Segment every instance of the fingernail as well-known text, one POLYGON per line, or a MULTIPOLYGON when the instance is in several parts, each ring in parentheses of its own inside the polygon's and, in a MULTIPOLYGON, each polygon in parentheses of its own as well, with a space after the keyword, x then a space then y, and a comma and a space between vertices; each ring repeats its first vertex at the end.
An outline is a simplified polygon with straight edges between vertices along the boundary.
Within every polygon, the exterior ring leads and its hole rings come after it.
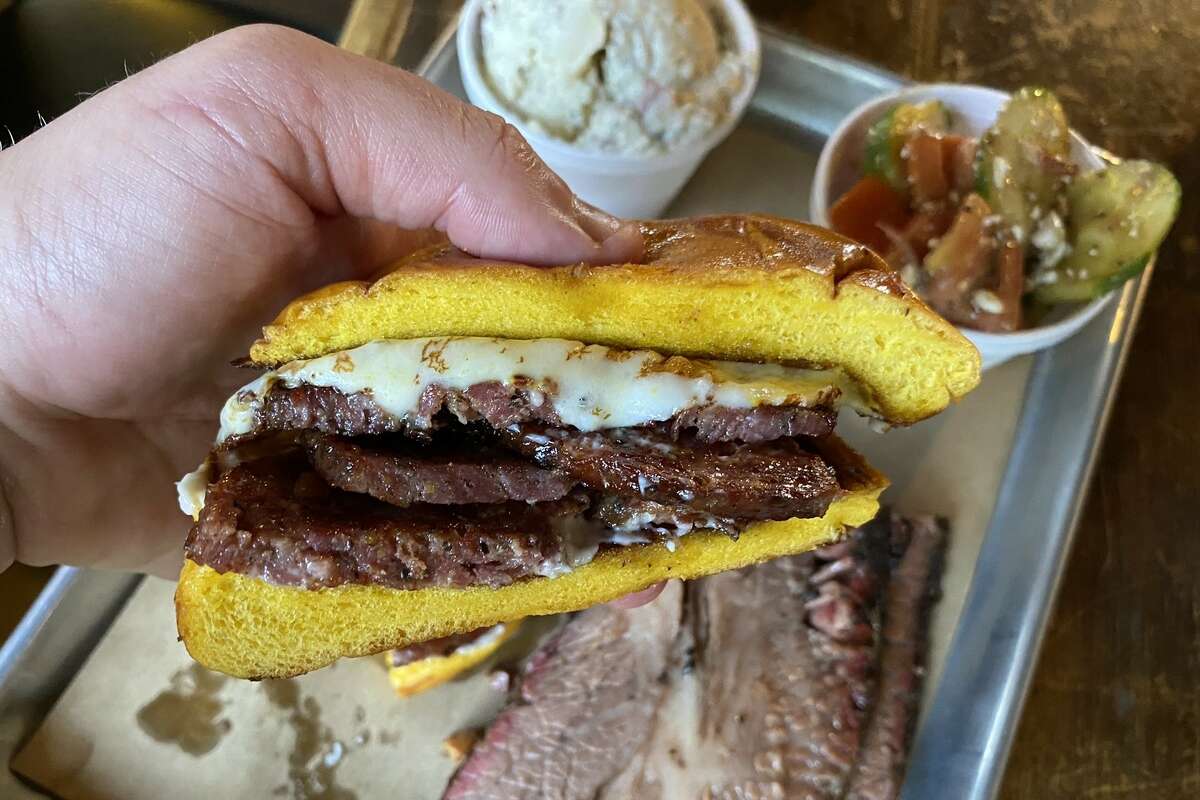
POLYGON ((642 261, 644 256, 644 239, 638 223, 629 220, 620 224, 617 230, 599 244, 599 257, 605 263, 637 263, 642 261))
POLYGON ((602 243, 621 229, 623 224, 622 220, 576 197, 573 200, 573 209, 578 223, 593 241, 602 243))

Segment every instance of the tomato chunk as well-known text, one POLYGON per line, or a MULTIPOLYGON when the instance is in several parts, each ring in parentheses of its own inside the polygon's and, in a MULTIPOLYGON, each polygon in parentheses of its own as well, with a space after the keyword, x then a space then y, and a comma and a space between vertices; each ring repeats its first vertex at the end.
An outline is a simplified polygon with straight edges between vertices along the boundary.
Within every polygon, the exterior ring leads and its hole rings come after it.
POLYGON ((881 223, 896 229, 902 228, 907 224, 908 214, 905 199, 880 178, 866 177, 859 181, 836 202, 830 210, 830 219, 833 230, 851 238, 881 253, 887 251, 889 240, 880 227, 881 223))
POLYGON ((973 326, 980 330, 994 332, 1010 332, 1020 329, 1022 322, 1022 297, 1024 286, 1024 255, 1022 247, 1015 240, 1007 239, 1001 246, 995 260, 996 268, 996 284, 993 293, 1000 306, 999 311, 989 311, 972 302, 976 312, 973 326))
POLYGON ((947 177, 950 187, 962 196, 969 194, 974 188, 976 182, 975 165, 977 149, 977 142, 973 138, 957 135, 946 135, 941 138, 943 153, 943 161, 947 169, 947 177))
POLYGON ((903 151, 909 184, 916 207, 920 208, 946 201, 950 191, 947 165, 944 159, 944 150, 941 136, 919 133, 908 140, 903 151))

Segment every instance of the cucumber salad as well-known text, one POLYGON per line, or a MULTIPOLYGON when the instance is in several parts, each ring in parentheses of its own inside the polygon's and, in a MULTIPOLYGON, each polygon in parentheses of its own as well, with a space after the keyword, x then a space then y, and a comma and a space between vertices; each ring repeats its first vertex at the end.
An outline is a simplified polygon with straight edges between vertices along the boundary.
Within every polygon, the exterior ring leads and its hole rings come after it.
POLYGON ((1009 332, 1029 326, 1049 306, 1087 301, 1108 293, 1141 272, 1165 236, 1179 209, 1180 185, 1162 165, 1140 160, 1123 161, 1092 172, 1081 172, 1071 158, 1071 139, 1064 111, 1055 96, 1047 90, 1026 88, 1016 93, 1000 111, 994 124, 978 139, 953 133, 952 111, 939 101, 895 105, 867 131, 863 177, 829 210, 832 228, 875 249, 927 303, 953 323, 982 331, 1009 332))

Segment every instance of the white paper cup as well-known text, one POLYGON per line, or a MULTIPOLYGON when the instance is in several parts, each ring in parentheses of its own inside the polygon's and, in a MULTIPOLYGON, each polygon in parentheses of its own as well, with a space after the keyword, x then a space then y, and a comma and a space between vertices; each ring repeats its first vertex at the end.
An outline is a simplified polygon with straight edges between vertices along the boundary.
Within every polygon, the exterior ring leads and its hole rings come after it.
POLYGON ((751 70, 747 80, 732 100, 730 112, 726 119, 702 139, 660 155, 630 156, 585 150, 530 130, 517 113, 507 108, 495 94, 482 74, 480 36, 481 0, 469 0, 463 10, 457 33, 457 50, 461 76, 469 99, 476 105, 503 117, 517 127, 540 157, 583 199, 618 217, 655 218, 663 212, 713 148, 728 136, 745 111, 757 83, 761 64, 761 43, 752 17, 741 0, 722 0, 717 6, 739 52, 747 55, 751 70))
MULTIPOLYGON (((897 103, 915 103, 933 99, 941 100, 952 112, 953 132, 978 137, 987 130, 1010 95, 987 87, 959 84, 931 84, 914 86, 881 96, 858 107, 847 116, 826 142, 819 159, 810 195, 810 212, 814 223, 829 227, 829 207, 863 175, 866 130, 897 103)), ((1036 327, 1008 333, 987 333, 963 327, 958 328, 981 352, 983 369, 998 365, 1016 356, 1045 349, 1069 338, 1094 318, 1111 302, 1116 291, 1088 303, 1058 306, 1036 327)), ((1072 159, 1085 173, 1102 168, 1104 163, 1085 140, 1072 131, 1072 159)))

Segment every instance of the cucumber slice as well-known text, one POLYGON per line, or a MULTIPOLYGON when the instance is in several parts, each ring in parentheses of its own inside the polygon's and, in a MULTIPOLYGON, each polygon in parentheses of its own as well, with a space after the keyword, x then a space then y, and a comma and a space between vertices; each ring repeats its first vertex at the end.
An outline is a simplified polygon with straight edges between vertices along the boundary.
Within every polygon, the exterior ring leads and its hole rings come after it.
POLYGON ((1106 294, 1141 272, 1166 235, 1178 213, 1182 189, 1175 177, 1162 165, 1133 159, 1076 178, 1067 191, 1071 253, 1043 278, 1035 291, 1038 300, 1047 304, 1088 300, 1106 294))
POLYGON ((920 131, 939 133, 947 131, 950 125, 950 113, 941 101, 931 100, 916 104, 900 104, 892 108, 867 130, 864 174, 882 179, 898 191, 907 195, 908 189, 902 153, 905 142, 914 134, 920 131))
POLYGON ((994 124, 981 139, 978 156, 977 189, 1006 224, 1016 231, 1019 240, 1030 234, 1036 220, 1056 207, 1057 199, 1065 187, 1064 174, 1052 168, 1055 161, 1068 162, 1070 154, 1070 134, 1064 111, 1053 93, 1040 88, 1025 88, 1018 91, 1001 110, 994 124))

